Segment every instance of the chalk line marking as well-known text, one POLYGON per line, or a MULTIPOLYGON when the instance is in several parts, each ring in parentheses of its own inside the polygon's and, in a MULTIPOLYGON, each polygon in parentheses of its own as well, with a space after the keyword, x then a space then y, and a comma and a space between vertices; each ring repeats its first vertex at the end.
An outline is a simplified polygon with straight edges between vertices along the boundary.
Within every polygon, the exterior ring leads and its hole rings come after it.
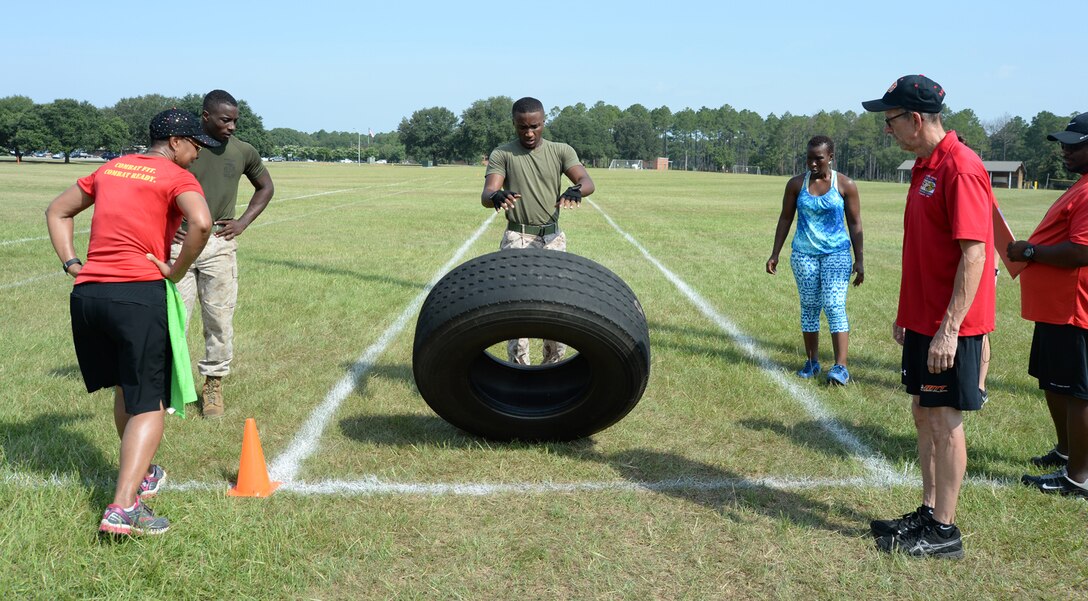
POLYGON ((30 283, 49 278, 67 275, 62 272, 55 273, 50 273, 37 276, 8 284, 0 285, 0 290, 2 290, 19 287, 30 283))
MULTIPOLYGON (((376 186, 362 187, 328 191, 300 196, 276 200, 277 204, 290 201, 317 197, 334 194, 379 187, 386 187, 389 185, 376 186)), ((10 240, 0 241, 0 246, 12 245, 22 243, 49 240, 49 236, 34 237, 10 240)), ((75 235, 89 234, 90 230, 88 229, 74 232, 75 235)))
MULTIPOLYGON (((390 193, 366 198, 348 203, 276 220, 265 220, 252 225, 248 229, 253 229, 301 219, 316 214, 344 208, 363 203, 393 196, 405 194, 409 191, 397 191, 390 193)), ((0 290, 15 288, 57 275, 58 274, 49 273, 14 282, 0 285, 0 290)), ((310 198, 332 194, 368 189, 361 187, 356 188, 323 192, 280 200, 280 202, 310 198)), ((43 237, 23 239, 15 242, 49 240, 48 236, 43 237)), ((370 186, 369 188, 386 187, 391 185, 370 186)), ((90 233, 87 230, 75 233, 90 233)))
MULTIPOLYGON (((25 238, 12 240, 0 241, 0 246, 10 245, 35 241, 49 240, 49 236, 40 236, 38 237, 25 238)), ((86 228, 86 230, 76 231, 72 233, 75 235, 89 234, 90 230, 86 228)))
MULTIPOLYGON (((686 492, 708 492, 765 488, 786 491, 832 488, 885 488, 886 484, 864 477, 837 479, 791 478, 733 478, 711 479, 682 478, 652 481, 626 481, 511 483, 403 483, 385 482, 375 477, 366 477, 358 480, 331 480, 315 482, 297 481, 285 482, 276 492, 306 495, 351 495, 360 496, 399 495, 422 496, 465 496, 566 494, 584 492, 649 492, 653 493, 686 492)), ((0 484, 15 486, 26 489, 69 488, 75 485, 109 489, 115 485, 115 479, 78 478, 68 475, 36 476, 24 473, 0 474, 0 484)), ((180 491, 226 492, 232 483, 225 481, 202 482, 196 481, 168 481, 164 488, 180 491)), ((1019 483, 1011 479, 996 479, 980 477, 968 477, 964 486, 978 486, 992 489, 1016 487, 1019 483)), ((898 485, 920 486, 920 478, 904 478, 898 485)))
POLYGON ((387 328, 375 343, 370 345, 354 363, 347 374, 330 390, 323 401, 314 411, 296 435, 286 450, 272 461, 269 471, 272 479, 290 483, 295 479, 303 461, 316 451, 323 432, 332 416, 341 404, 355 389, 360 381, 370 370, 377 359, 414 316, 435 284, 461 261, 470 248, 488 228, 499 212, 492 212, 446 263, 435 274, 432 279, 424 288, 404 309, 396 321, 387 328))
POLYGON ((592 199, 587 198, 588 203, 599 211, 608 223, 666 277, 705 316, 713 322, 725 333, 783 389, 793 398, 829 433, 861 461, 878 483, 901 484, 904 476, 896 472, 886 460, 872 451, 828 412, 818 398, 810 392, 798 386, 785 375, 782 367, 771 360, 754 341, 727 318, 721 314, 703 297, 656 258, 632 236, 620 228, 616 222, 592 199))

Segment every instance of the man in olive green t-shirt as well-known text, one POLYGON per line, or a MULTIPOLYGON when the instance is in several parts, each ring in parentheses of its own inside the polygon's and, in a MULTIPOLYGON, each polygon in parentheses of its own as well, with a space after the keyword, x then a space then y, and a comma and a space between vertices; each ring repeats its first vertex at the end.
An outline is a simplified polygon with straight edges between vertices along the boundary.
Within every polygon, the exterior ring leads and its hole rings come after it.
MULTIPOLYGON (((534 98, 526 97, 514 102, 512 113, 517 139, 493 150, 489 158, 481 200, 482 206, 505 211, 508 225, 499 249, 543 248, 560 251, 566 251, 566 235, 558 226, 560 208, 577 208, 582 198, 595 192, 594 183, 571 146, 543 139, 545 115, 542 103, 534 98), (574 185, 561 193, 564 174, 574 185)), ((508 354, 511 362, 529 365, 528 338, 508 341, 508 354)), ((555 363, 561 360, 567 348, 561 342, 544 340, 543 363, 555 363)))
MULTIPOLYGON (((203 251, 177 286, 190 317, 197 298, 200 302, 205 342, 205 357, 197 363, 199 373, 205 376, 201 408, 204 418, 219 418, 224 414, 222 378, 228 374, 233 356, 233 317, 238 295, 237 238, 267 206, 274 193, 273 182, 254 146, 233 137, 238 122, 238 102, 224 90, 212 90, 203 99, 202 125, 206 133, 223 144, 207 151, 191 164, 190 169, 202 186, 214 224, 213 233, 203 251), (254 192, 244 213, 236 219, 235 215, 239 181, 243 173, 254 187, 254 192)), ((179 252, 186 233, 184 227, 175 235, 172 254, 179 252)))

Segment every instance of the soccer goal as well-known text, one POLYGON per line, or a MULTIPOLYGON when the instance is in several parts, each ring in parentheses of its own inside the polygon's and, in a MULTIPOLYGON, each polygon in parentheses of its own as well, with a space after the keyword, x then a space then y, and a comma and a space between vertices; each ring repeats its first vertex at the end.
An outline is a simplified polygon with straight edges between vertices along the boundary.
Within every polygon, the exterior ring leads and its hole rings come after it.
POLYGON ((612 159, 608 169, 643 169, 643 160, 634 160, 612 159))
POLYGON ((750 174, 761 175, 760 166, 738 165, 733 165, 732 169, 732 173, 737 174, 750 174))

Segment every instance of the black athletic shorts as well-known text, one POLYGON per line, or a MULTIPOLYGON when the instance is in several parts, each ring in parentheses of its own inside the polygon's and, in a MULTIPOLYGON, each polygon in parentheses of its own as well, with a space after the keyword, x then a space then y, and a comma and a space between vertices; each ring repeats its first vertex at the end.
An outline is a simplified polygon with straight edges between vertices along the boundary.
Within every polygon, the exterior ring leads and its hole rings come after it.
POLYGON ((936 374, 928 373, 928 353, 932 337, 906 330, 902 355, 902 381, 909 394, 919 396, 921 407, 949 407, 964 411, 980 410, 984 402, 979 385, 982 346, 984 335, 958 337, 956 353, 952 369, 936 374))
POLYGON ((86 283, 75 286, 69 298, 74 344, 79 365, 88 393, 108 387, 121 386, 127 414, 134 415, 159 410, 170 405, 170 376, 172 365, 168 332, 165 282, 161 280, 149 282, 86 283))
POLYGON ((1039 389, 1088 400, 1088 330, 1071 325, 1059 325, 1036 322, 1030 353, 1028 373, 1039 380, 1039 389))

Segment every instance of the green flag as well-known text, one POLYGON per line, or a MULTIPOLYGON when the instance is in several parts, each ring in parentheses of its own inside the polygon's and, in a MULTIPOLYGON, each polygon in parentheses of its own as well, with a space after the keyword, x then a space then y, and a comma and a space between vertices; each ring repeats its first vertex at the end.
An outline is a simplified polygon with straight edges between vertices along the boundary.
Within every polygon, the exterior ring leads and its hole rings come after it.
POLYGON ((187 403, 195 402, 197 398, 185 331, 186 309, 174 283, 167 278, 167 300, 168 328, 172 359, 172 367, 170 387, 171 395, 171 402, 168 412, 175 413, 180 417, 185 418, 185 407, 187 403))

